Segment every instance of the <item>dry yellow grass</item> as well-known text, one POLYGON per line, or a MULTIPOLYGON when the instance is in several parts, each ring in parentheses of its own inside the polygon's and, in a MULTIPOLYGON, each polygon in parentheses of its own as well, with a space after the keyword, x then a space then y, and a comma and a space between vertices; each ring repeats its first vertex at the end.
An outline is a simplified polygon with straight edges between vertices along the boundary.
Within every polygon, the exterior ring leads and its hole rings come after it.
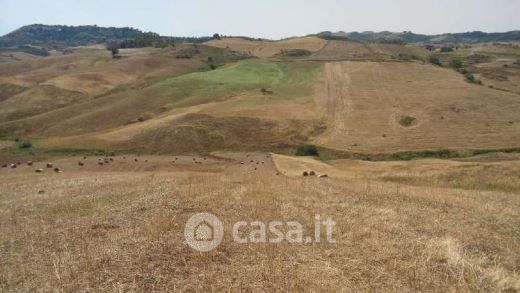
POLYGON ((93 98, 106 93, 120 86, 139 83, 149 78, 168 76, 189 72, 205 66, 203 62, 197 58, 188 60, 174 58, 174 50, 169 48, 165 49, 143 49, 121 50, 122 59, 113 60, 107 50, 103 48, 88 47, 76 50, 73 54, 52 56, 33 60, 25 60, 3 64, 0 68, 0 84, 15 85, 27 87, 26 91, 11 96, 0 102, 0 121, 7 121, 27 117, 46 112, 93 98))
POLYGON ((251 55, 263 58, 272 57, 278 54, 283 50, 302 49, 312 52, 320 51, 327 43, 327 41, 316 37, 304 37, 302 38, 297 38, 279 41, 263 41, 249 40, 241 38, 224 38, 221 40, 213 40, 206 43, 207 45, 222 48, 228 48, 232 50, 244 52, 251 54, 251 55))
POLYGON ((393 152, 408 150, 490 148, 517 147, 520 141, 520 122, 517 114, 520 109, 520 101, 517 95, 467 83, 463 80, 462 76, 454 71, 417 63, 336 62, 325 65, 323 87, 317 91, 318 101, 329 121, 327 131, 316 139, 316 143, 336 149, 346 149, 362 153, 393 152), (416 118, 410 126, 401 125, 400 120, 407 116, 416 118))
MULTIPOLYGON (((171 157, 141 157, 137 167, 126 167, 119 156, 108 170, 91 166, 84 170, 74 165, 76 158, 54 159, 56 165, 63 166, 65 173, 48 172, 38 175, 25 165, 16 170, 0 169, 0 243, 1 247, 0 288, 4 291, 72 291, 76 290, 109 291, 448 291, 468 292, 520 290, 518 271, 520 235, 520 203, 518 193, 414 186, 357 178, 334 178, 322 179, 297 176, 277 176, 268 167, 264 173, 256 173, 250 165, 243 166, 238 162, 246 159, 248 154, 227 154, 225 159, 212 158, 211 163, 200 165, 190 163, 190 157, 183 157, 181 166, 170 166, 171 157), (227 233, 222 244, 213 252, 203 253, 192 251, 184 241, 183 232, 185 221, 196 212, 212 212, 224 222, 225 231, 230 232, 232 223, 242 220, 250 221, 295 220, 301 222, 308 231, 313 225, 314 214, 329 215, 338 223, 334 233, 337 244, 235 244, 227 233)), ((88 158, 86 163, 93 163, 98 158, 88 158)), ((255 154, 255 160, 266 156, 255 154)))

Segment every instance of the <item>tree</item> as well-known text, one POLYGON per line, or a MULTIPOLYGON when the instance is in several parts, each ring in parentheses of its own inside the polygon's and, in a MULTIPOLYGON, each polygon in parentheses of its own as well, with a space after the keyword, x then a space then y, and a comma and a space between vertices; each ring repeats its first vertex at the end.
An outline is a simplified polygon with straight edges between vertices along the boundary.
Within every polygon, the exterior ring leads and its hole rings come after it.
POLYGON ((119 52, 119 44, 115 42, 110 42, 112 43, 108 43, 106 47, 107 47, 107 50, 111 51, 112 57, 112 58, 116 58, 118 56, 119 52))
POLYGON ((432 64, 440 66, 442 66, 441 61, 439 60, 440 59, 434 56, 430 56, 429 58, 429 62, 432 64))
POLYGON ((311 144, 302 144, 298 146, 295 154, 297 155, 295 156, 319 156, 319 154, 318 150, 316 146, 311 144))
POLYGON ((221 40, 221 36, 217 33, 216 32, 213 36, 213 39, 221 40))
POLYGON ((459 69, 463 67, 463 64, 461 60, 457 59, 454 59, 450 62, 450 66, 456 69, 459 69))

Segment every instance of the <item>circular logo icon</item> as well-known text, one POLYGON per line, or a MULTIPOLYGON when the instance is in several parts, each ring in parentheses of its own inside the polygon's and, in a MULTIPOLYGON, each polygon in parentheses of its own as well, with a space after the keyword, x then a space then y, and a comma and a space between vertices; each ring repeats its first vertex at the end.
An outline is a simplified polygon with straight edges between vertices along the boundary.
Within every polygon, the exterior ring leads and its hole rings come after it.
POLYGON ((192 216, 187 222, 185 226, 184 234, 186 242, 192 249, 203 252, 207 252, 216 248, 221 242, 223 238, 223 232, 224 228, 222 223, 215 215, 208 213, 199 213, 192 216))

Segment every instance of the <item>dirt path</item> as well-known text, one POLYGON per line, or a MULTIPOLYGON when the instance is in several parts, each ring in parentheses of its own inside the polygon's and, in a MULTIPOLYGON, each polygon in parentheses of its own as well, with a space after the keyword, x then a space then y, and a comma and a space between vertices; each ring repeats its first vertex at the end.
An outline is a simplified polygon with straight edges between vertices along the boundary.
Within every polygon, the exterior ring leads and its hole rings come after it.
POLYGON ((324 90, 320 91, 318 104, 324 108, 328 123, 328 130, 316 141, 321 144, 328 144, 329 141, 333 140, 341 144, 343 139, 349 137, 349 128, 345 118, 352 112, 352 101, 350 95, 351 79, 350 74, 347 70, 347 66, 351 65, 356 67, 355 71, 363 67, 365 63, 356 63, 354 66, 352 62, 340 62, 336 63, 326 63, 324 69, 324 90))

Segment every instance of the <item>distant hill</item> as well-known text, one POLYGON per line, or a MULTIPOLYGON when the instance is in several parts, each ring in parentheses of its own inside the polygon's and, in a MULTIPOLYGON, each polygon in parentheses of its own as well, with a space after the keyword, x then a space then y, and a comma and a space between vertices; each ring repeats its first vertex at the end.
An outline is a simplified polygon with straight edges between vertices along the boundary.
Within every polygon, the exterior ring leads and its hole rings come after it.
POLYGON ((56 47, 68 47, 97 44, 109 42, 121 42, 131 40, 138 40, 152 37, 158 40, 180 43, 202 43, 211 40, 213 37, 164 37, 154 33, 145 33, 137 29, 126 27, 122 28, 110 27, 100 27, 95 25, 83 26, 73 26, 32 24, 18 29, 6 35, 0 37, 0 48, 31 48, 31 46, 38 46, 47 48, 56 47))
POLYGON ((128 39, 132 39, 142 33, 141 31, 133 28, 124 28, 89 26, 77 26, 47 25, 35 24, 22 27, 4 36, 0 37, 0 47, 15 47, 28 45, 37 46, 71 46, 88 45, 110 41, 119 41, 128 39))
POLYGON ((461 33, 453 33, 433 35, 416 34, 412 32, 398 32, 400 33, 386 31, 376 32, 336 32, 325 31, 325 32, 318 33, 318 36, 329 39, 347 38, 354 40, 365 42, 396 42, 400 41, 408 43, 426 43, 437 44, 470 43, 504 42, 511 42, 520 41, 520 31, 513 31, 501 33, 487 33, 478 31, 461 33))

